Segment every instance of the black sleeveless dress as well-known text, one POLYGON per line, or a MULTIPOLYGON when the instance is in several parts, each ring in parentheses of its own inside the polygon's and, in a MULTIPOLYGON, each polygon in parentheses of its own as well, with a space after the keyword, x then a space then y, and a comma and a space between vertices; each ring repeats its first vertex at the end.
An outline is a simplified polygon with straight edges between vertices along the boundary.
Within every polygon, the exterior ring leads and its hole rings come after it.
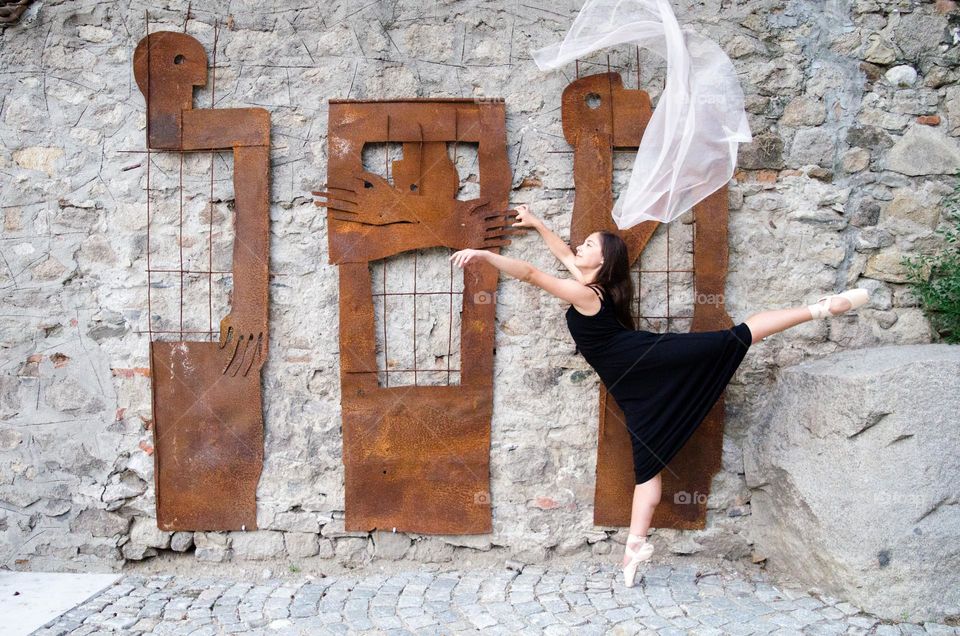
POLYGON ((580 353, 593 368, 624 413, 632 444, 635 483, 640 484, 652 478, 664 468, 695 431, 719 398, 743 359, 752 342, 752 334, 745 322, 724 330, 682 333, 630 330, 618 321, 611 305, 595 287, 591 286, 601 299, 601 308, 597 314, 585 317, 571 305, 566 312, 567 325, 580 353))

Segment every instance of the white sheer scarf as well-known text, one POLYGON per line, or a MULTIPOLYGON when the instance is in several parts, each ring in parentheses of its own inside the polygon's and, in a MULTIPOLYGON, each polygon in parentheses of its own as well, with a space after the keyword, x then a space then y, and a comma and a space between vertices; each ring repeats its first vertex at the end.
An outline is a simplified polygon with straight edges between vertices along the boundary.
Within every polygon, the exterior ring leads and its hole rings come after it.
POLYGON ((668 222, 681 215, 729 181, 735 168, 738 144, 752 140, 745 110, 742 90, 730 59, 718 45, 688 27, 680 27, 668 0, 587 0, 563 41, 530 52, 541 70, 553 69, 603 48, 624 44, 634 44, 654 52, 667 61, 666 84, 641 140, 628 184, 618 198, 612 212, 613 221, 621 231, 647 220, 668 222))

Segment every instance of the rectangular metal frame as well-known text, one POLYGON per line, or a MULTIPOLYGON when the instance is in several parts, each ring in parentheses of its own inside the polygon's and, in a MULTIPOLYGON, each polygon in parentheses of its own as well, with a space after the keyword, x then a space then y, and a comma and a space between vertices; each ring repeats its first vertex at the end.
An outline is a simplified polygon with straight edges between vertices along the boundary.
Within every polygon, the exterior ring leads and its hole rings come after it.
POLYGON ((378 386, 370 262, 413 249, 437 246, 493 249, 509 244, 506 211, 512 177, 506 152, 505 114, 503 100, 424 99, 379 101, 330 100, 329 106, 327 190, 317 205, 328 208, 329 259, 340 268, 340 366, 346 518, 346 530, 392 529, 435 534, 475 534, 492 532, 489 484, 489 457, 492 410, 495 298, 499 270, 482 264, 467 263, 463 271, 460 386, 378 386), (448 143, 478 143, 480 197, 472 201, 457 201, 458 177, 446 151, 448 143), (363 170, 362 151, 365 143, 402 143, 403 157, 391 163, 393 183, 363 170))

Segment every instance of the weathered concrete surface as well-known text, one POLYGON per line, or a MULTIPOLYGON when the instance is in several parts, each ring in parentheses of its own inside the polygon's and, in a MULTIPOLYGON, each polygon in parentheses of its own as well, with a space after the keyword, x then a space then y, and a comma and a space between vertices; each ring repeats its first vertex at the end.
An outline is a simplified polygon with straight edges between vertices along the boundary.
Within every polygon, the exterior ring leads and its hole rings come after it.
POLYGON ((763 421, 748 434, 744 457, 747 483, 752 492, 752 533, 756 551, 766 556, 770 566, 884 617, 937 620, 960 615, 960 510, 957 487, 960 472, 960 347, 945 345, 909 345, 846 351, 784 369, 763 421))

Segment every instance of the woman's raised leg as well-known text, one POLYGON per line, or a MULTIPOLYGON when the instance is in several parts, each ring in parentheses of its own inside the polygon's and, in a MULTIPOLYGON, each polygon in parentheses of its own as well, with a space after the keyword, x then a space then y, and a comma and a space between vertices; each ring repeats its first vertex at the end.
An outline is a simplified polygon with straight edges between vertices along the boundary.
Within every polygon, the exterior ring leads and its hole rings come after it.
MULTIPOLYGON (((813 314, 807 305, 785 309, 764 311, 752 315, 744 320, 752 334, 752 343, 755 343, 769 335, 783 331, 789 328, 813 319, 813 314)), ((850 300, 837 296, 830 299, 830 312, 836 314, 842 313, 852 307, 850 300)))

